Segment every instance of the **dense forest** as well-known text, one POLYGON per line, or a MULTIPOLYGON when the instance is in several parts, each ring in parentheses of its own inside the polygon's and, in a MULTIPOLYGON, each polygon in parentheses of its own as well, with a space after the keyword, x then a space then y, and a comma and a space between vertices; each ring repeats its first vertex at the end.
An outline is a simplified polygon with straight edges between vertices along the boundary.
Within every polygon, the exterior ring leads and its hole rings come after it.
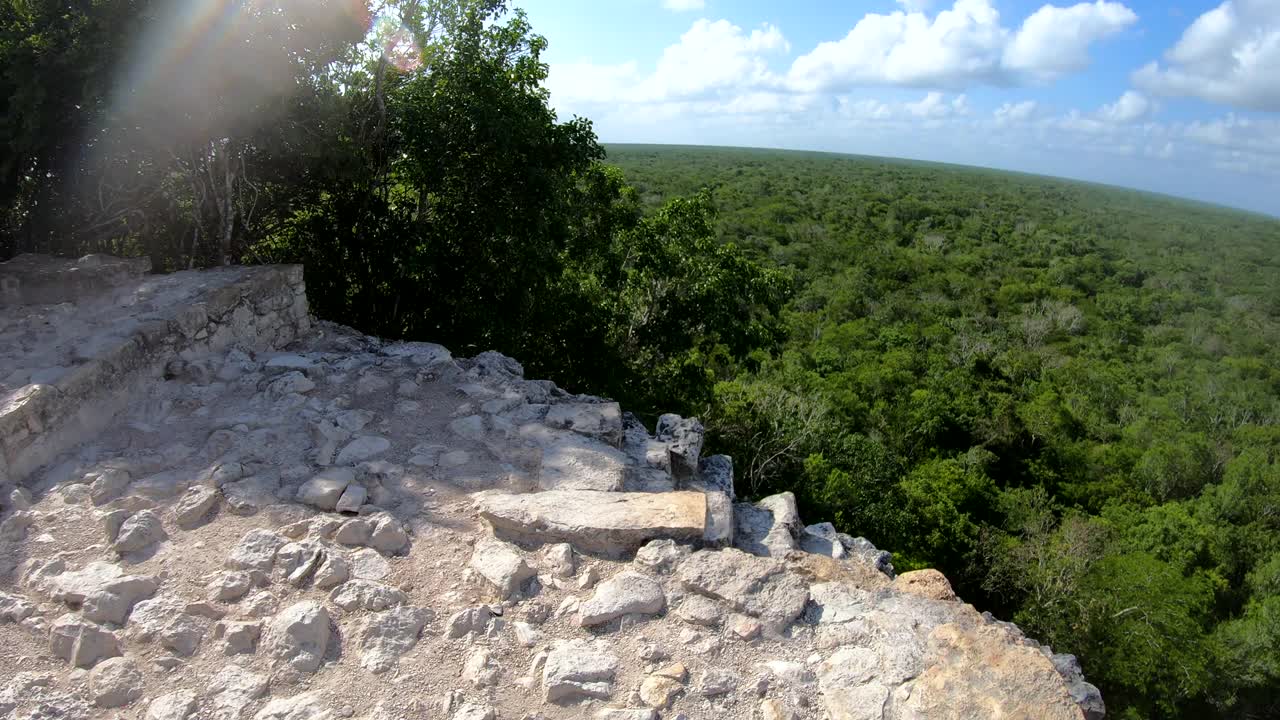
POLYGON ((1280 257, 1280 222, 1270 218, 1108 187, 951 166, 805 153, 619 145, 609 152, 649 207, 708 187, 720 212, 717 236, 765 266, 789 270, 795 291, 783 312, 787 337, 754 370, 719 383, 706 415, 720 445, 738 458, 739 482, 755 494, 791 489, 804 501, 807 517, 825 517, 894 551, 899 568, 942 567, 966 599, 1016 621, 1034 637, 1080 655, 1091 680, 1102 686, 1113 717, 1275 717, 1280 711, 1280 257))
POLYGON ((795 491, 810 522, 829 520, 894 552, 899 569, 934 566, 946 572, 965 599, 1021 624, 1029 634, 1079 658, 1116 718, 1275 718, 1280 705, 1280 221, 1116 189, 957 167, 800 153, 600 145, 588 120, 558 118, 548 103, 544 39, 501 0, 236 1, 212 29, 159 0, 11 1, 0 8, 0 260, 19 252, 146 254, 159 272, 236 262, 304 262, 313 311, 373 334, 442 342, 461 354, 495 348, 570 389, 614 397, 647 418, 667 410, 703 416, 716 449, 734 455, 742 495, 795 491))

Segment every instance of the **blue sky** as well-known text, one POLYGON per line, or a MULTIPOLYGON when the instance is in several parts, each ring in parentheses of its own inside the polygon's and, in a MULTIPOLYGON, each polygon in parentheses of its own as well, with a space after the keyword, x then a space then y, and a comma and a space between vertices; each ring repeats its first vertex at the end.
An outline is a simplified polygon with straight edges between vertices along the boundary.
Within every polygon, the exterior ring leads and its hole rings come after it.
POLYGON ((736 145, 822 150, 955 162, 1084 179, 1180 195, 1280 215, 1280 0, 1163 3, 1132 0, 1029 2, 1022 0, 791 0, 787 3, 755 0, 516 0, 528 13, 536 31, 548 38, 551 100, 562 117, 591 117, 602 141, 736 145))

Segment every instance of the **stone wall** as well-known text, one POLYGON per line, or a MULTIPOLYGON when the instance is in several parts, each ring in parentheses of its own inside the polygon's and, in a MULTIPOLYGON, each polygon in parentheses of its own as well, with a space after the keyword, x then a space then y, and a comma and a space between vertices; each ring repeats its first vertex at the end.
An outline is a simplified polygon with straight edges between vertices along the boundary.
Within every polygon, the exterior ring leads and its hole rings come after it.
POLYGON ((107 425, 135 387, 181 368, 185 360, 235 347, 250 351, 280 349, 311 328, 301 266, 241 267, 158 276, 144 276, 145 264, 92 257, 72 262, 27 255, 0 265, 6 325, 0 329, 0 346, 7 348, 0 360, 0 378, 19 378, 0 385, 0 487, 23 483, 29 473, 107 425), (58 324, 68 329, 58 335, 58 324))

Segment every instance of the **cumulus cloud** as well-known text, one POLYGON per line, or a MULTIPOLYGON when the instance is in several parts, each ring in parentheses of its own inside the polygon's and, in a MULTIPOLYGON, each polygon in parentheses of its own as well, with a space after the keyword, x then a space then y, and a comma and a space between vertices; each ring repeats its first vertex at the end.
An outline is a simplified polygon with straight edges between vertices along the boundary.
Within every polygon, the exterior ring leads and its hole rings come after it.
POLYGON ((961 94, 948 103, 941 92, 929 92, 921 101, 906 103, 902 106, 907 113, 916 118, 938 119, 954 115, 968 115, 968 105, 967 96, 961 94))
POLYGON ((1099 116, 1104 120, 1115 123, 1128 123, 1142 119, 1149 115, 1152 109, 1151 103, 1144 95, 1131 90, 1125 92, 1116 102, 1104 105, 1099 112, 1099 116))
POLYGON ((993 114, 997 126, 1003 126, 1027 122, 1037 114, 1038 104, 1034 99, 1016 103, 1006 102, 996 109, 993 114))
MULTIPOLYGON (((790 46, 778 27, 766 24, 749 32, 725 20, 711 21, 703 19, 694 22, 678 42, 664 49, 652 72, 643 73, 635 62, 612 65, 598 65, 590 62, 553 64, 546 84, 558 109, 588 109, 592 106, 627 104, 653 104, 679 102, 717 103, 715 107, 731 107, 736 112, 745 112, 751 108, 780 107, 785 103, 783 98, 775 96, 782 80, 769 69, 767 58, 770 54, 789 52, 790 46)), ((794 102, 804 102, 803 95, 797 95, 794 102)))
POLYGON ((663 7, 669 10, 680 12, 699 10, 705 9, 705 0, 663 0, 663 7))
POLYGON ((1093 3, 1082 3, 1066 8, 1045 5, 1028 17, 1005 50, 1002 62, 1005 69, 1024 72, 1042 79, 1050 79, 1086 68, 1090 61, 1088 52, 1091 45, 1097 41, 1117 33, 1136 22, 1138 17, 1133 11, 1120 3, 1098 0, 1093 3))
POLYGON ((1120 3, 1103 0, 1061 8, 1047 4, 1031 15, 1016 31, 1005 27, 990 0, 955 0, 954 6, 931 17, 920 11, 866 14, 842 40, 820 43, 813 51, 796 59, 787 78, 792 87, 813 91, 843 89, 857 86, 884 85, 954 89, 980 84, 1008 85, 1028 81, 1047 81, 1088 66, 1088 49, 1096 42, 1115 34, 1137 21, 1137 14, 1120 3))
POLYGON ((1280 0, 1230 0, 1199 16, 1187 29, 1176 44, 1164 54, 1165 63, 1151 62, 1134 73, 1133 82, 1141 88, 1158 95, 1197 98, 1211 102, 1264 111, 1280 111, 1280 0))

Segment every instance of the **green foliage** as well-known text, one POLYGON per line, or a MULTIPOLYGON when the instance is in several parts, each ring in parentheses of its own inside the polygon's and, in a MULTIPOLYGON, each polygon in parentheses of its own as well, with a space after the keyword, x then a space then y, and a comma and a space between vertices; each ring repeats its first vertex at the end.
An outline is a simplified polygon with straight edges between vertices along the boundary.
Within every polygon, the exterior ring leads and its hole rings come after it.
POLYGON ((785 344, 754 371, 718 385, 707 419, 714 447, 732 453, 744 493, 795 492, 808 519, 830 520, 895 552, 899 568, 937 566, 968 601, 1016 620, 1033 636, 1080 656, 1088 677, 1103 689, 1111 717, 1267 717, 1277 713, 1275 603, 1280 587, 1280 478, 1275 461, 1280 452, 1280 334, 1280 224, 1271 219, 1110 188, 925 163, 755 150, 622 146, 608 148, 651 212, 669 198, 709 187, 720 212, 719 239, 794 274, 795 294, 783 309, 785 344))

